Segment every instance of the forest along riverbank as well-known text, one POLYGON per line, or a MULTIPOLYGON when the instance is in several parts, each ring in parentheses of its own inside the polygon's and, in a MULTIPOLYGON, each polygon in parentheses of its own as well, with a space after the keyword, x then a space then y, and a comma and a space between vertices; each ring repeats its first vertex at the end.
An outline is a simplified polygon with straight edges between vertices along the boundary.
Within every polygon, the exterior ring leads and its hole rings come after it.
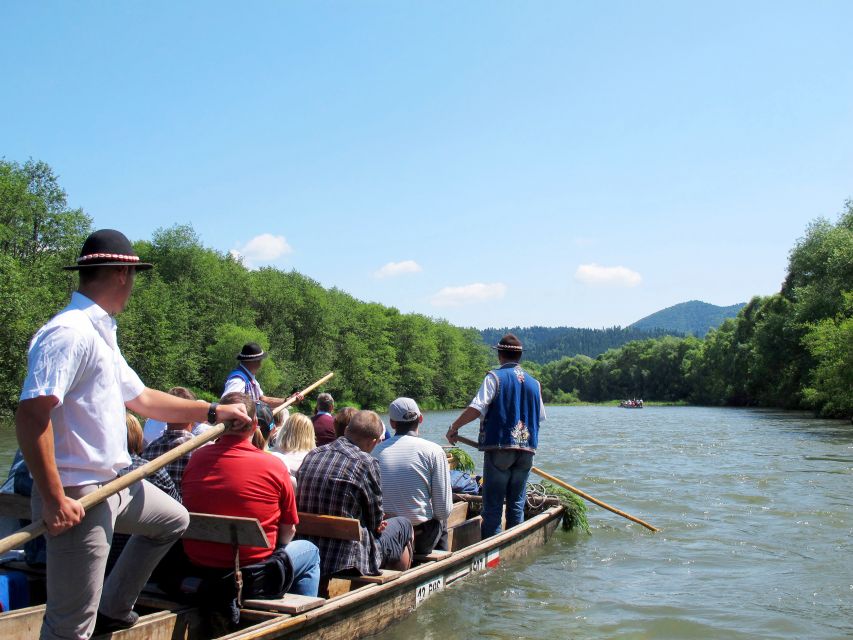
MULTIPOLYGON (((646 407, 642 412, 595 406, 587 407, 549 407, 535 464, 581 489, 662 529, 657 535, 593 505, 588 509, 592 535, 559 533, 547 546, 526 559, 469 579, 431 598, 406 620, 377 637, 383 640, 487 638, 505 639, 651 637, 656 638, 849 638, 853 633, 853 503, 849 489, 853 472, 853 429, 844 421, 818 420, 804 414, 759 410, 683 407, 646 407)), ((422 433, 438 443, 458 411, 427 412, 422 433)), ((14 452, 14 430, 8 422, 0 427, 0 463, 4 475, 14 452)), ((474 438, 475 424, 461 431, 474 438)))

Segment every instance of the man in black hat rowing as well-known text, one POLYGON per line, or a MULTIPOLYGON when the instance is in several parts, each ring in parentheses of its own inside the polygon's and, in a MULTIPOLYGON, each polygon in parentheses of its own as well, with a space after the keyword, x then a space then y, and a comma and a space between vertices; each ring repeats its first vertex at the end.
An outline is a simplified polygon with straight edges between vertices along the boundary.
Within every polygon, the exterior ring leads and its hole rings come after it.
MULTIPOLYGON (((240 353, 236 356, 239 366, 227 375, 222 397, 230 393, 242 393, 247 395, 256 402, 264 402, 274 409, 284 403, 284 398, 265 396, 257 380, 256 376, 261 367, 263 361, 268 355, 258 343, 251 342, 244 345, 240 353)), ((299 392, 290 396, 300 401, 304 398, 299 392)))
POLYGON ((484 452, 482 538, 500 533, 504 502, 506 502, 506 528, 523 523, 526 498, 526 485, 538 441, 539 421, 546 419, 539 382, 518 365, 522 355, 522 344, 514 334, 505 334, 495 347, 501 367, 489 372, 472 402, 452 424, 446 435, 449 442, 456 444, 459 429, 477 418, 481 418, 478 442, 479 450, 484 452))
POLYGON ((41 639, 85 639, 93 635, 132 626, 138 618, 132 607, 155 566, 189 524, 188 513, 180 504, 146 481, 136 483, 86 511, 79 500, 116 477, 117 472, 130 464, 125 419, 126 408, 144 416, 170 422, 220 422, 227 419, 249 422, 244 405, 206 405, 147 388, 126 362, 117 345, 115 315, 125 310, 137 273, 153 266, 139 260, 126 236, 115 230, 98 230, 88 237, 75 264, 64 269, 79 270, 79 286, 69 305, 39 329, 30 343, 27 373, 15 418, 17 439, 34 481, 32 500, 33 521, 43 520, 47 528, 47 606, 41 630, 41 639), (105 584, 103 576, 114 530, 133 534, 105 584))

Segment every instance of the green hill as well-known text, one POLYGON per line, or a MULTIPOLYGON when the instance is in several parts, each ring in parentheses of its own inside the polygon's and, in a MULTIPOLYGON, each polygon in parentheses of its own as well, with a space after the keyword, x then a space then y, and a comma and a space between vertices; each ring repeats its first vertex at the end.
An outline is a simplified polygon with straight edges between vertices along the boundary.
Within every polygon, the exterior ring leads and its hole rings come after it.
POLYGON ((630 325, 629 328, 648 330, 661 330, 678 332, 684 334, 692 334, 702 338, 710 329, 718 327, 726 318, 734 318, 745 305, 745 302, 723 307, 696 300, 692 300, 669 307, 645 317, 630 325))
POLYGON ((495 345, 504 334, 509 332, 514 333, 524 344, 525 359, 542 364, 560 359, 567 356, 584 355, 595 357, 609 349, 617 348, 631 341, 662 337, 666 335, 679 335, 675 332, 659 329, 648 330, 630 327, 615 327, 599 329, 564 327, 552 327, 532 326, 534 327, 490 328, 480 331, 486 345, 495 345))

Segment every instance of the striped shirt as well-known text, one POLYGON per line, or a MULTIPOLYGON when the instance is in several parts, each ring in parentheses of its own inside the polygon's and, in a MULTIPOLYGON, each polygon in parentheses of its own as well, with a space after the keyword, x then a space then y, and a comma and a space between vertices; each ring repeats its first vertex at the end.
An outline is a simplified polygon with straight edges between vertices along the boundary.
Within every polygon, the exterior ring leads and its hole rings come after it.
POLYGON ((414 526, 432 519, 446 520, 452 508, 452 493, 449 469, 445 453, 439 445, 413 435, 396 435, 377 445, 373 452, 380 464, 383 501, 387 516, 406 517, 414 526))

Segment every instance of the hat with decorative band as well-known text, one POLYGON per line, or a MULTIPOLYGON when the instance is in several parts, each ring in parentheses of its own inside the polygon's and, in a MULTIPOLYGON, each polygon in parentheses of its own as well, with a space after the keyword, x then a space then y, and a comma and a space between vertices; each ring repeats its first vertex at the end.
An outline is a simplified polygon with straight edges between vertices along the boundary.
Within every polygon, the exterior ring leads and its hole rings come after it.
POLYGON ((106 266, 132 266, 138 271, 150 269, 154 266, 149 263, 144 263, 140 261, 127 237, 119 231, 111 229, 101 229, 90 234, 84 243, 79 256, 76 260, 76 264, 62 267, 66 270, 78 270, 84 268, 106 266))
POLYGON ((495 349, 500 352, 517 353, 521 353, 523 350, 521 342, 514 334, 509 333, 503 336, 500 340, 497 345, 492 346, 492 349, 495 349))
POLYGON ((241 353, 236 356, 237 360, 244 362, 249 361, 255 361, 263 359, 267 357, 267 355, 259 344, 251 342, 244 345, 241 351, 241 353))

